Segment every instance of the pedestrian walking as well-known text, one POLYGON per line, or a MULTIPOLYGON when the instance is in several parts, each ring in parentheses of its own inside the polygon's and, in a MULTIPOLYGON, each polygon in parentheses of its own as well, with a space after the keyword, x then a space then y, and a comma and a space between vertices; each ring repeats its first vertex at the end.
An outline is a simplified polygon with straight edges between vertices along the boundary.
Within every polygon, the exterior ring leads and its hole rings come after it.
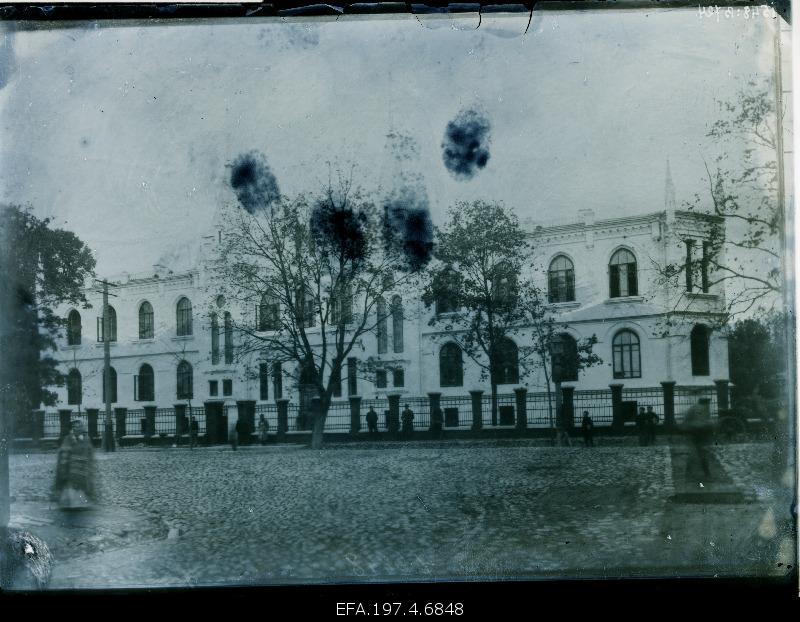
POLYGON ((588 410, 583 412, 582 424, 581 424, 584 442, 586 447, 594 447, 593 436, 593 430, 594 426, 592 418, 589 415, 588 410))
POLYGON ((266 444, 268 440, 269 424, 262 413, 259 418, 258 427, 258 431, 260 443, 262 446, 266 444))
POLYGON ((647 443, 646 418, 645 407, 640 407, 637 415, 636 416, 636 427, 640 446, 645 446, 647 443))
POLYGON ((246 432, 246 426, 244 420, 241 418, 237 418, 236 424, 235 424, 232 436, 232 447, 234 451, 238 449, 238 446, 241 440, 243 439, 246 432))
POLYGON ((190 438, 190 449, 193 449, 197 445, 198 439, 198 435, 199 427, 197 419, 196 419, 193 414, 190 418, 189 428, 190 438))
POLYGON ((70 431, 63 439, 57 456, 56 475, 54 487, 54 497, 61 509, 70 510, 88 508, 95 499, 94 467, 94 453, 91 443, 79 422, 73 422, 70 431))
POLYGON ((654 411, 652 405, 647 407, 645 419, 646 445, 655 445, 656 427, 659 421, 659 416, 654 411))
POLYGON ((443 439, 443 414, 441 409, 437 405, 431 414, 431 426, 432 434, 434 439, 443 439))
POLYGON ((413 428, 414 414, 412 410, 410 409, 408 404, 406 404, 401 416, 402 422, 402 428, 403 436, 410 439, 413 435, 413 428))
POLYGON ((366 419, 368 430, 369 437, 374 439, 378 438, 379 434, 378 429, 378 416, 376 412, 372 405, 366 415, 366 419))

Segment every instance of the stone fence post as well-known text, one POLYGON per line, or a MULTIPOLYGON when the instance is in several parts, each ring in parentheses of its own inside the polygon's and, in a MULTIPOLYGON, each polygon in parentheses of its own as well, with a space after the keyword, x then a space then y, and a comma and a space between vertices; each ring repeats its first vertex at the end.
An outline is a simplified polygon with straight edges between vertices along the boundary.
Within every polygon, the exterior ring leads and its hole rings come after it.
POLYGON ((624 423, 622 417, 622 390, 624 385, 620 383, 613 383, 609 385, 612 395, 612 408, 613 418, 612 427, 617 431, 624 429, 624 423))
POLYGON ((472 431, 480 431, 482 428, 482 398, 483 390, 473 390, 469 392, 472 400, 472 431))
POLYGON ((516 399, 516 428, 521 431, 525 430, 527 426, 527 410, 526 406, 527 388, 522 387, 520 388, 515 388, 514 391, 516 399))
POLYGON ((145 420, 145 429, 144 433, 145 439, 149 441, 155 434, 155 428, 156 406, 144 406, 145 420))
POLYGON ((276 399, 277 409, 277 427, 276 442, 284 442, 288 431, 288 409, 289 399, 285 398, 276 399))
POLYGON ((71 423, 72 409, 58 409, 59 417, 60 430, 59 439, 59 444, 64 437, 68 435, 71 427, 71 423))
POLYGON ((90 439, 94 439, 99 437, 98 429, 99 409, 97 408, 86 408, 87 418, 87 432, 90 439))
POLYGON ((429 398, 429 402, 430 424, 429 429, 433 432, 433 426, 434 414, 436 410, 440 408, 440 404, 441 392, 430 392, 427 394, 429 398))
POLYGON ((399 406, 400 398, 400 394, 388 394, 389 412, 389 434, 398 439, 400 430, 400 410, 399 406))
POLYGON ((562 386, 562 409, 563 417, 562 421, 566 424, 566 429, 570 430, 574 428, 574 392, 575 388, 571 386, 562 386))
POLYGON ((360 419, 361 404, 362 396, 349 396, 350 410, 350 434, 354 436, 358 434, 361 428, 360 419))
POLYGON ((664 425, 669 428, 675 427, 675 412, 674 391, 676 383, 675 381, 662 381, 661 383, 663 390, 663 403, 664 425))
POLYGON ((116 421, 116 437, 118 441, 126 435, 126 429, 127 407, 118 407, 114 409, 116 421))

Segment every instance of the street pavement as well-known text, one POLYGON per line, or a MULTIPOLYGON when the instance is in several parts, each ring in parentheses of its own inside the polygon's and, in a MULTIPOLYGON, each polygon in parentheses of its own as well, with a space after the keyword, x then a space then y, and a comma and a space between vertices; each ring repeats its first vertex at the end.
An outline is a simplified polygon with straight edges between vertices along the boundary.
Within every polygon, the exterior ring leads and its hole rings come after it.
POLYGON ((112 454, 97 453, 99 501, 95 510, 64 513, 48 500, 55 467, 55 452, 15 454, 11 461, 12 526, 25 529, 46 540, 56 560, 50 588, 100 588, 325 582, 562 577, 690 576, 783 576, 795 563, 783 489, 775 480, 768 444, 719 445, 712 449, 711 477, 700 474, 689 447, 663 437, 655 447, 637 447, 626 441, 599 439, 597 447, 548 447, 532 441, 454 441, 417 443, 333 444, 320 452, 296 445, 199 448, 122 449, 112 454))

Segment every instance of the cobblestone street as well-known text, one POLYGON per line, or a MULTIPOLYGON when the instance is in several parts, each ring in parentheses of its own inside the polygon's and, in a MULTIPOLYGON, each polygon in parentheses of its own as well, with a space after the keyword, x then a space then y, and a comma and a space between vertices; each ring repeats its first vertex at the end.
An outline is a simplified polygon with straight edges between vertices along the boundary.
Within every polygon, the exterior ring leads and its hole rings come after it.
POLYGON ((96 453, 101 499, 97 509, 81 513, 63 513, 48 501, 55 463, 55 453, 16 454, 12 458, 12 523, 46 539, 56 559, 52 588, 81 588, 373 580, 563 576, 697 575, 782 574, 793 560, 777 517, 787 513, 770 478, 767 444, 716 446, 712 479, 742 495, 739 502, 706 501, 677 503, 676 491, 714 490, 714 482, 694 482, 687 466, 678 463, 686 447, 666 445, 663 438, 658 446, 542 447, 528 441, 387 444, 383 449, 359 445, 332 445, 320 452, 293 445, 242 448, 234 453, 229 447, 120 450, 113 454, 96 453))

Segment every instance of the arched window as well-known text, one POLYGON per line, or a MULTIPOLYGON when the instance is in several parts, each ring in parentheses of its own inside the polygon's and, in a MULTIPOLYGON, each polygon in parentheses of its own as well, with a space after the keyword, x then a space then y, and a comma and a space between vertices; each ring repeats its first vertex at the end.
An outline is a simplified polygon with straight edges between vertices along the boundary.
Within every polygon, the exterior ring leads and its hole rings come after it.
MULTIPOLYGON (((117 319, 115 309, 110 305, 108 305, 108 312, 110 328, 109 332, 110 336, 109 341, 113 342, 117 341, 117 319)), ((100 342, 104 341, 105 328, 102 313, 101 316, 97 318, 97 341, 100 342)))
POLYGON ((610 294, 610 298, 630 296, 638 295, 637 266, 635 257, 628 249, 619 249, 613 254, 609 264, 610 294))
POLYGON ((142 364, 139 369, 139 374, 135 377, 134 388, 134 400, 139 401, 151 402, 155 401, 154 393, 154 373, 152 367, 148 364, 142 364))
POLYGON ((440 378, 440 387, 452 387, 463 386, 463 372, 462 349, 456 344, 451 342, 446 344, 441 348, 439 356, 440 378))
POLYGON ((66 379, 67 391, 67 403, 70 405, 80 405, 82 402, 82 380, 80 372, 76 369, 72 368, 69 372, 66 379))
POLYGON ((570 335, 566 333, 562 333, 555 336, 551 343, 551 360, 552 378, 553 382, 566 382, 578 380, 578 355, 577 344, 574 338, 570 335))
MULTIPOLYGON (((110 403, 117 403, 117 373, 114 367, 109 367, 110 377, 110 403)), ((104 404, 106 400, 106 390, 104 374, 101 374, 102 396, 102 400, 104 404)))
POLYGON ((434 279, 435 303, 435 311, 437 315, 447 313, 456 312, 459 308, 459 296, 461 284, 460 276, 452 269, 448 268, 435 275, 434 279))
POLYGON ((402 353, 404 350, 404 342, 403 309, 401 296, 397 295, 392 298, 391 310, 393 335, 393 349, 395 353, 402 353))
POLYGON ((386 301, 382 298, 377 301, 376 309, 377 321, 376 329, 377 333, 377 350, 379 354, 387 353, 388 349, 388 332, 387 309, 386 301))
POLYGON ((224 336, 225 340, 224 349, 224 354, 225 364, 229 364, 233 363, 233 352, 234 348, 233 339, 233 329, 231 315, 229 312, 225 312, 224 317, 224 336))
POLYGON ((144 301, 140 306, 139 311, 139 339, 150 339, 154 338, 154 315, 152 306, 148 301, 144 301))
POLYGON ((612 345, 613 353, 613 375, 615 379, 630 378, 641 378, 640 344, 638 336, 630 330, 625 329, 619 332, 614 336, 612 345))
POLYGON ((710 372, 709 360, 709 331, 706 326, 699 324, 692 329, 690 337, 691 355, 692 375, 697 376, 708 376, 710 372))
POLYGON ((559 255, 553 259, 549 266, 548 275, 548 301, 551 303, 570 302, 575 300, 574 264, 567 256, 559 255))
POLYGON ((81 345, 81 316, 77 310, 73 310, 68 314, 67 323, 67 345, 81 345))
POLYGON ((185 360, 179 363, 177 367, 177 399, 191 399, 193 396, 193 371, 192 366, 185 360))
POLYGON ((192 329, 192 306, 190 301, 185 296, 178 301, 176 309, 176 316, 177 336, 189 336, 193 334, 192 329))
POLYGON ((279 330, 279 305, 274 296, 264 293, 261 298, 258 309, 258 331, 264 331, 279 330))
POLYGON ((506 308, 512 307, 516 306, 517 298, 517 277, 513 265, 507 261, 502 261, 495 265, 493 269, 492 280, 492 294, 496 303, 506 308))
POLYGON ((505 338, 500 341, 496 347, 496 358, 494 368, 494 380, 495 384, 517 384, 519 380, 518 349, 515 343, 511 339, 505 338))

